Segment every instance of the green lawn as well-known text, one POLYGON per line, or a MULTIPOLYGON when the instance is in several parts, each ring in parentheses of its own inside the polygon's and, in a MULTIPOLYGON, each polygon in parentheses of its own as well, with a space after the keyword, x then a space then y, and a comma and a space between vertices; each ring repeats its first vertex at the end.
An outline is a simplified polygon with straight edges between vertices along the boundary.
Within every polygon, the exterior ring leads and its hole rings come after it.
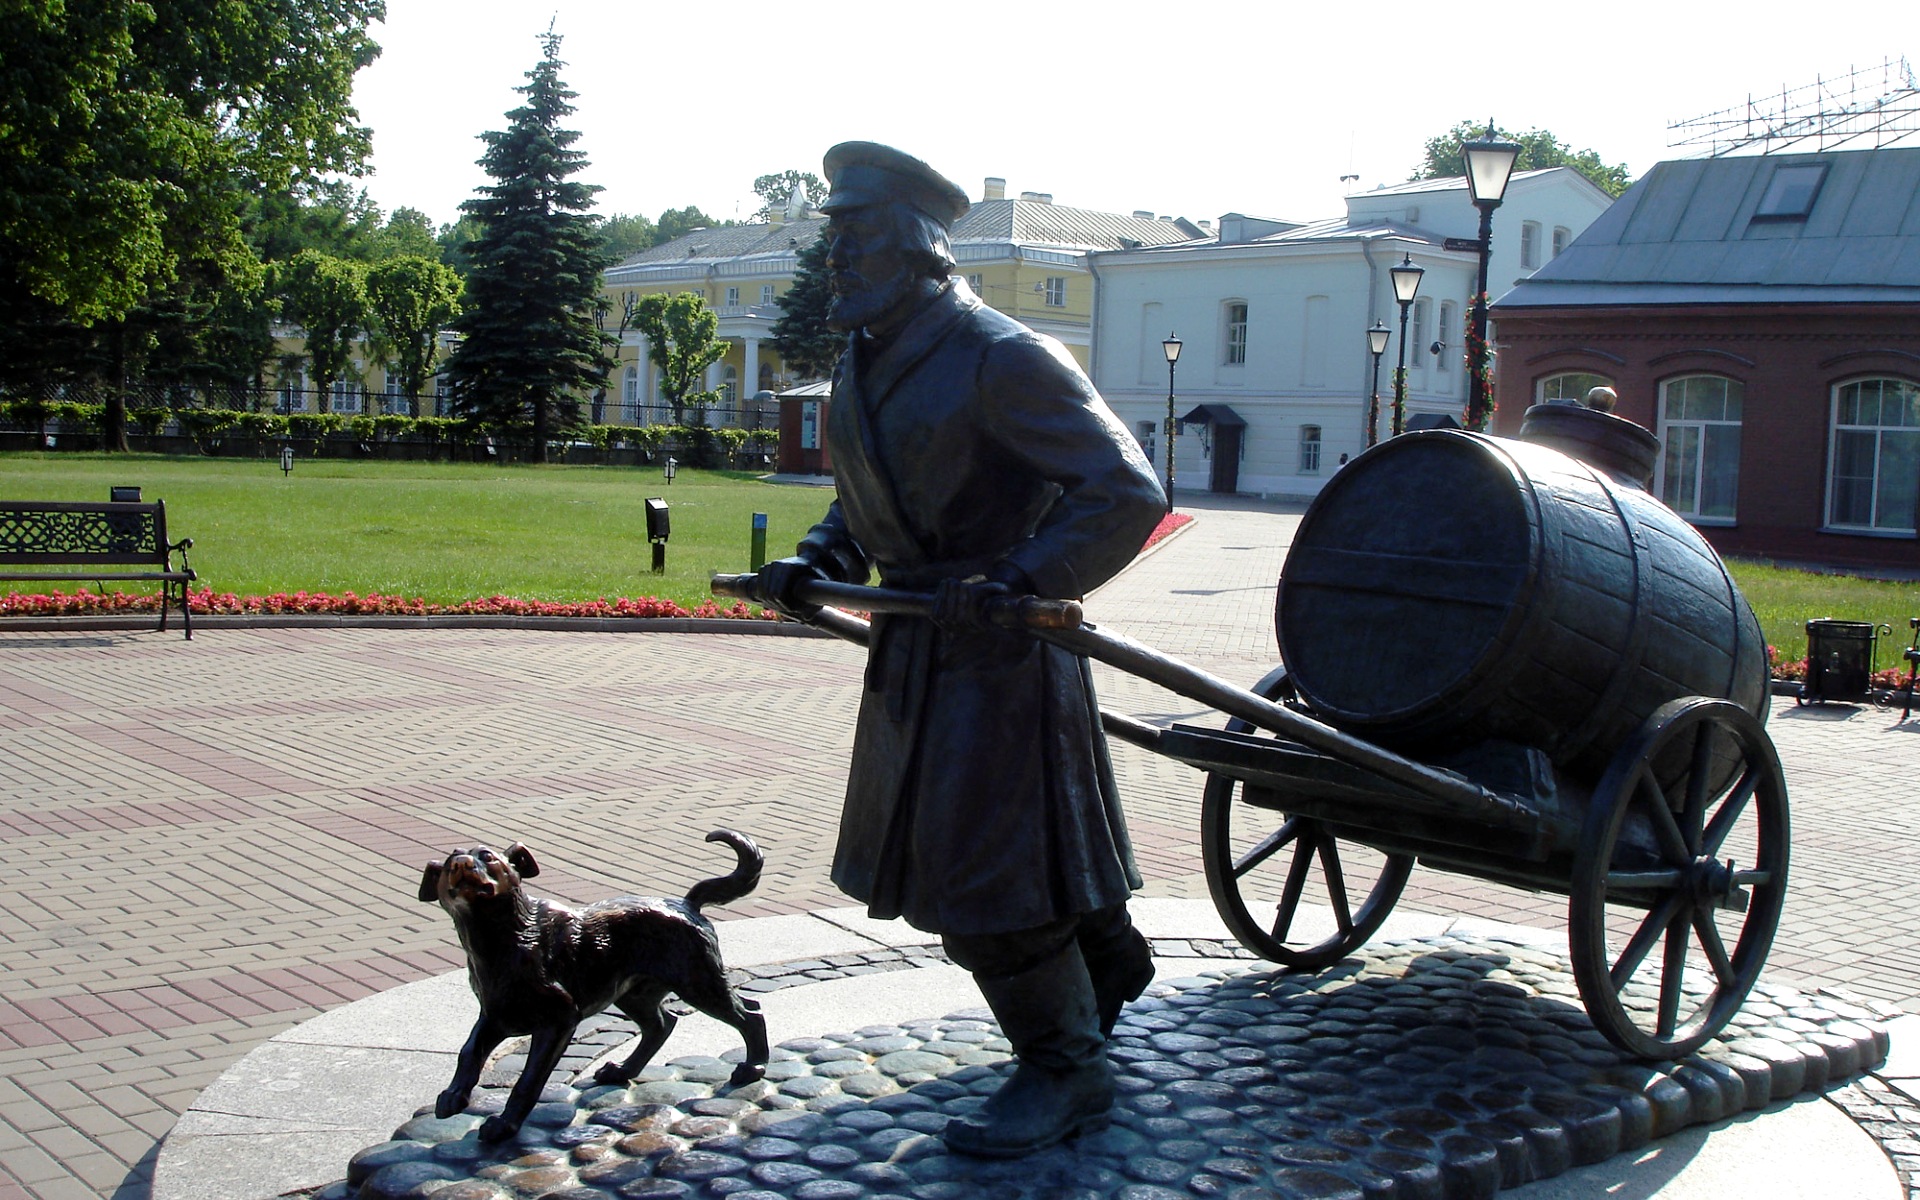
MULTIPOLYGON (((140 484, 147 499, 167 500, 173 537, 194 537, 193 564, 207 587, 244 595, 300 591, 398 594, 444 604, 498 593, 532 601, 657 596, 691 608, 708 598, 708 575, 747 570, 752 512, 769 514, 768 555, 783 556, 825 510, 831 489, 765 484, 749 473, 682 470, 669 487, 658 468, 525 466, 306 459, 284 478, 273 460, 62 454, 0 455, 0 499, 105 500, 111 485, 140 484), (650 574, 643 501, 652 495, 669 501, 672 530, 665 576, 650 574)), ((1920 615, 1920 582, 1869 580, 1791 570, 1737 559, 1728 564, 1760 618, 1766 638, 1788 661, 1805 655, 1804 622, 1822 617, 1888 623, 1894 632, 1880 643, 1880 663, 1890 666, 1910 637, 1908 618, 1920 615)))
POLYGON ((1766 639, 1787 662, 1806 656, 1805 623, 1811 619, 1828 618, 1886 624, 1892 632, 1880 634, 1876 657, 1879 669, 1904 664, 1900 651, 1911 642, 1910 618, 1920 616, 1920 580, 1894 581, 1831 575, 1778 567, 1763 561, 1729 559, 1728 567, 1756 612, 1766 639))
POLYGON ((691 607, 709 599, 709 574, 748 570, 752 512, 768 513, 768 556, 785 555, 832 501, 831 488, 769 485, 750 473, 680 470, 670 486, 658 468, 531 466, 304 459, 285 477, 274 460, 61 454, 0 455, 0 499, 106 500, 113 485, 140 485, 145 499, 167 501, 170 537, 195 539, 190 559, 204 586, 241 595, 304 591, 396 594, 444 603, 499 594, 540 601, 657 596, 691 607), (648 496, 667 500, 671 523, 666 575, 652 575, 643 504, 648 496))

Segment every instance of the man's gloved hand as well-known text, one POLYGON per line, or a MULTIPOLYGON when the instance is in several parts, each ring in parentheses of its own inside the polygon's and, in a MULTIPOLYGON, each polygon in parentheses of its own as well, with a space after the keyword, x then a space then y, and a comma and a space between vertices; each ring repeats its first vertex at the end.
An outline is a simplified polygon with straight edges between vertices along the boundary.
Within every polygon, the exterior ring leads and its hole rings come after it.
POLYGON ((943 580, 935 590, 932 619, 941 627, 951 632, 983 631, 998 628, 988 619, 988 608, 994 600, 1007 597, 1031 595, 1035 589, 1030 579, 1017 567, 1002 561, 984 575, 943 580))
POLYGON ((819 610, 819 606, 804 603, 796 597, 797 588, 803 581, 828 579, 827 575, 811 559, 804 556, 794 556, 765 563, 756 574, 757 584, 766 604, 788 618, 806 622, 811 621, 819 610))

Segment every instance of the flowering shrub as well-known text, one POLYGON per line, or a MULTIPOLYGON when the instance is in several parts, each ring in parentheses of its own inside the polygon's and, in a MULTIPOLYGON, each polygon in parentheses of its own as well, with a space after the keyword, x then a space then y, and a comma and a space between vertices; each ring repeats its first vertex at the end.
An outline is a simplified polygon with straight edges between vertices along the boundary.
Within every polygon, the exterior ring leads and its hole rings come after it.
MULTIPOLYGON (((498 595, 446 604, 429 603, 422 599, 379 594, 301 592, 243 596, 206 589, 189 590, 188 600, 192 613, 216 615, 295 614, 421 616, 433 615, 472 615, 633 618, 683 617, 737 619, 772 619, 772 613, 756 613, 742 601, 723 607, 711 599, 690 610, 668 600, 652 597, 549 602, 498 595)), ((159 597, 153 594, 62 592, 56 590, 49 594, 0 594, 0 617, 80 615, 157 612, 159 597)))
POLYGON ((1192 522, 1193 517, 1187 514, 1177 513, 1169 513, 1163 517, 1142 547, 1143 551, 1159 542, 1176 530, 1192 522))

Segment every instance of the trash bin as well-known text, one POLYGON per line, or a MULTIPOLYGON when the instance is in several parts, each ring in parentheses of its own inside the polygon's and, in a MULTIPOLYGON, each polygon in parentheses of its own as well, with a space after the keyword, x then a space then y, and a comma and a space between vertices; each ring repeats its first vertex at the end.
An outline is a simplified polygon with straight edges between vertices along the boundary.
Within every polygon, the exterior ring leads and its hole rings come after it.
POLYGON ((1817 703, 1830 700, 1863 701, 1870 698, 1870 681, 1877 627, 1872 623, 1817 618, 1806 623, 1808 648, 1806 676, 1800 690, 1799 701, 1817 703))

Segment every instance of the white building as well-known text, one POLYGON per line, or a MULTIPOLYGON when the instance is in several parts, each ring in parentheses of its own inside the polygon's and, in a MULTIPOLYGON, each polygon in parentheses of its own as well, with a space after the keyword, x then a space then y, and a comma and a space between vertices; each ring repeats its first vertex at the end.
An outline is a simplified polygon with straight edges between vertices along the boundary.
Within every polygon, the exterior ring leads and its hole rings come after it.
MULTIPOLYGON (((1375 363, 1365 333, 1377 318, 1394 332, 1380 363, 1379 439, 1390 434, 1393 372, 1400 353, 1400 313, 1387 271, 1408 256, 1425 271, 1407 326, 1408 416, 1461 418, 1468 396, 1463 344, 1479 262, 1473 248, 1446 250, 1446 239, 1476 239, 1479 219, 1462 177, 1397 185, 1350 196, 1345 217, 1308 223, 1226 214, 1212 239, 1099 253, 1089 257, 1097 281, 1092 376, 1108 402, 1145 446, 1165 479, 1164 434, 1170 382, 1162 341, 1175 333, 1183 342, 1173 381, 1177 418, 1205 407, 1205 418, 1186 423, 1174 450, 1176 489, 1312 496, 1340 462, 1367 446, 1367 411, 1375 363)), ((1604 192, 1569 167, 1516 173, 1494 218, 1488 291, 1493 300, 1563 249, 1611 203, 1604 192)))

